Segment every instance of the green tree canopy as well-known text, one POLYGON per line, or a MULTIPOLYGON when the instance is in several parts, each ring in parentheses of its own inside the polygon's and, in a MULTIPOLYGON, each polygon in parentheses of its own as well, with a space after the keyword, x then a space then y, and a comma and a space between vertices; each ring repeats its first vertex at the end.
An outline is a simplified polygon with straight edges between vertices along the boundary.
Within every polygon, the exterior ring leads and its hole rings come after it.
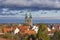
POLYGON ((40 23, 39 28, 37 35, 38 39, 47 40, 49 40, 48 32, 47 27, 47 25, 45 24, 41 24, 40 23))
POLYGON ((56 31, 53 36, 52 39, 53 40, 60 40, 60 31, 56 31))

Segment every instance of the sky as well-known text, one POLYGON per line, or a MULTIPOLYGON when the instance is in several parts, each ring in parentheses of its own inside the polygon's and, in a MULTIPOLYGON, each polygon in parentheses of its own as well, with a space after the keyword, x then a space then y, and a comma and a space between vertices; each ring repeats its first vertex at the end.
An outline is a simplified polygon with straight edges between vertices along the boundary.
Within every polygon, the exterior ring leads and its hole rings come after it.
POLYGON ((45 8, 43 7, 54 8, 60 8, 60 0, 0 0, 0 6, 12 6, 25 7, 39 7, 39 8, 41 7, 45 8))
POLYGON ((11 10, 8 8, 4 8, 0 9, 0 18, 24 18, 26 13, 28 14, 28 17, 31 12, 33 18, 35 18, 40 19, 38 18, 43 19, 60 19, 60 10, 42 10, 34 11, 30 11, 26 9, 27 10, 19 10, 13 9, 15 10, 11 10))
POLYGON ((22 18, 25 17, 25 13, 28 13, 29 14, 31 12, 32 15, 34 18, 38 18, 39 19, 39 18, 43 18, 44 19, 44 18, 47 18, 47 19, 60 19, 60 0, 0 0, 0 18, 5 17, 7 18, 7 17, 13 18, 13 17, 16 17, 16 18, 22 18), (34 11, 29 11, 30 9, 29 8, 31 7, 31 9, 34 9, 34 11), (14 8, 17 7, 16 9, 13 10, 10 10, 11 8, 14 8), (52 10, 42 10, 42 9, 52 9, 52 10), (53 10, 54 8, 59 9, 59 10, 53 10), (24 8, 28 7, 28 9, 23 9, 24 8), (19 8, 22 8, 23 10, 20 10, 19 8), (1 7, 4 7, 1 9, 1 7), (18 11, 17 8, 19 9, 18 11), (36 9, 38 9, 36 10, 36 9), (23 8, 22 7, 23 7, 23 8), (36 8, 35 7, 36 7, 36 8), (40 10, 41 9, 41 10, 40 10))

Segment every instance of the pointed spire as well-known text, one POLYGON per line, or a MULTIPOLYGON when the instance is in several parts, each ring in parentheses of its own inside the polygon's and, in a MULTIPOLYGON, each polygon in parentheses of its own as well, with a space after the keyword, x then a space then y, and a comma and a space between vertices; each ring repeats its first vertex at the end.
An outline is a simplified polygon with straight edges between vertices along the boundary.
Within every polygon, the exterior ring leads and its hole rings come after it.
POLYGON ((32 18, 31 12, 29 17, 32 18))
POLYGON ((27 18, 27 12, 25 15, 25 18, 27 18))

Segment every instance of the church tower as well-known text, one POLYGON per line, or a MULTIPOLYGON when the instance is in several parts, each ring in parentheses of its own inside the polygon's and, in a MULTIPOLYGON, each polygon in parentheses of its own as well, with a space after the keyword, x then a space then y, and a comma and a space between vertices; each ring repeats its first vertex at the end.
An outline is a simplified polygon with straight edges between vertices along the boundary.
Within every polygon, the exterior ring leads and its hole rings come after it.
POLYGON ((32 26, 32 16, 30 12, 29 16, 29 18, 26 12, 25 17, 25 24, 27 24, 31 26, 32 26))
POLYGON ((25 17, 25 24, 28 24, 28 16, 26 12, 25 17))
POLYGON ((30 12, 29 17, 29 23, 31 27, 32 25, 32 16, 30 12))

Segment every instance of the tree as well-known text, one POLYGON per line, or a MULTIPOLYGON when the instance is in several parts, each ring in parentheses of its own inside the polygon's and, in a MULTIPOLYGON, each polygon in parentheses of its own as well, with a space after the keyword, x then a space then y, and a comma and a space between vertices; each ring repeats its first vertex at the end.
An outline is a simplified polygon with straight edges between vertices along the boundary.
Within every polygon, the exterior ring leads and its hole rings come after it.
POLYGON ((6 33, 2 38, 10 39, 14 40, 18 40, 19 39, 18 35, 10 34, 11 33, 6 33))
POLYGON ((60 40, 60 31, 56 31, 53 36, 52 39, 53 40, 60 40))
POLYGON ((37 35, 37 36, 39 40, 49 40, 48 32, 47 27, 47 25, 45 24, 41 24, 39 25, 39 29, 37 35))

